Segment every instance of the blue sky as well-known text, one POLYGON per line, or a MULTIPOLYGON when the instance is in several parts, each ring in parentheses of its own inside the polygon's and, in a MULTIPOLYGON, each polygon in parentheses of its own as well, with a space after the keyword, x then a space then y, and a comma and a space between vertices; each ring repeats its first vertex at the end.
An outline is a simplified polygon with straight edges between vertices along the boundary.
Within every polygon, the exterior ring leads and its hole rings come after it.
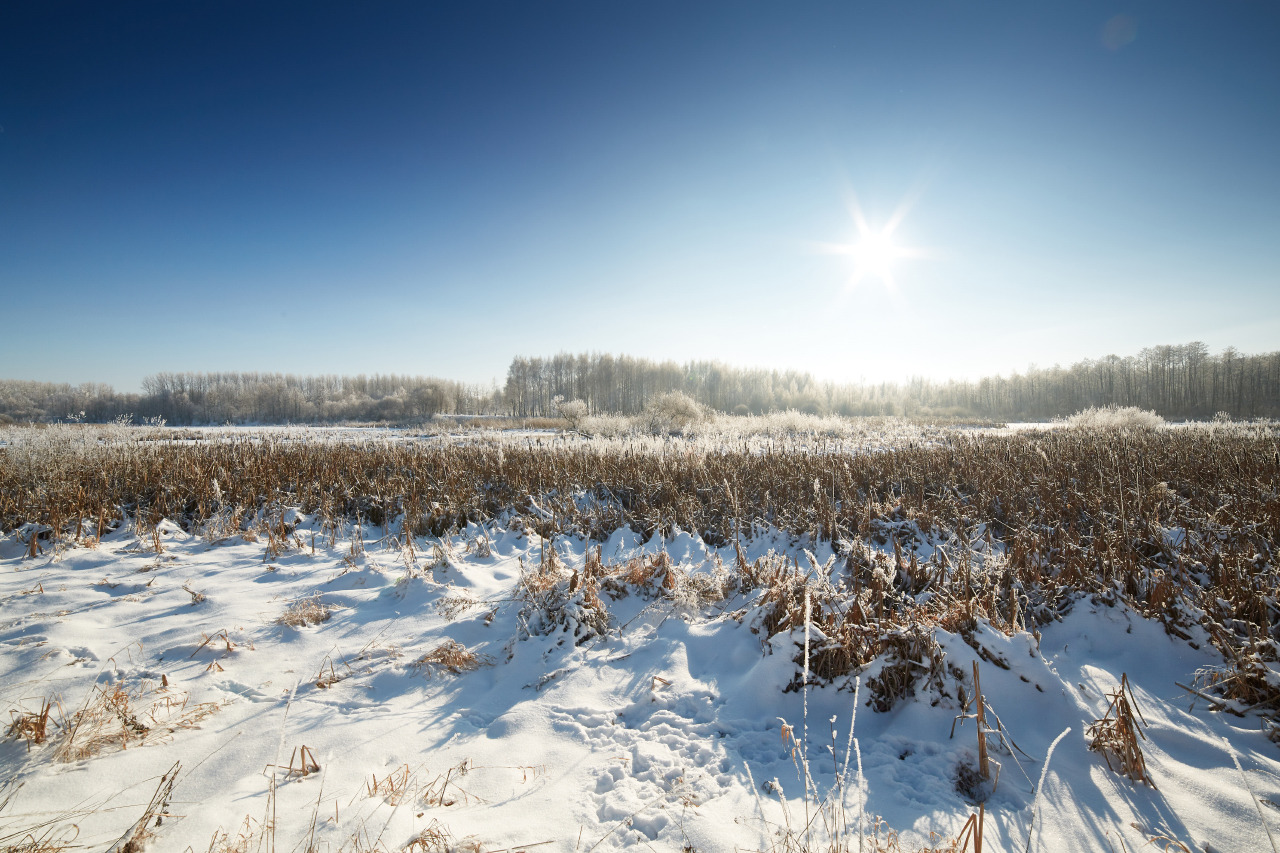
POLYGON ((253 370, 304 373, 410 373, 500 383, 512 356, 588 350, 807 370, 831 380, 974 377, 1194 340, 1255 353, 1280 349, 1280 8, 1273 3, 668 3, 662 2, 40 3, 0 10, 0 378, 110 382, 125 391, 156 370, 253 370), (898 215, 890 276, 866 275, 832 246, 857 242, 856 210, 874 232, 898 215))

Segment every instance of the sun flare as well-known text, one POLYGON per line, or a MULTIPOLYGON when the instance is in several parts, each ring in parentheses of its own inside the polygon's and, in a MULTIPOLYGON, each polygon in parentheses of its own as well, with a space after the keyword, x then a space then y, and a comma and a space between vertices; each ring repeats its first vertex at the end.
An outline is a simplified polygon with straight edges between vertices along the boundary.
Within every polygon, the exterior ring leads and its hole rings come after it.
POLYGON ((895 262, 902 254, 902 250, 895 244, 891 232, 885 231, 868 231, 861 233, 858 240, 852 245, 850 253, 855 265, 855 277, 859 279, 869 277, 877 278, 891 285, 893 280, 893 270, 895 262))
POLYGON ((900 260, 915 256, 918 251, 898 244, 895 239, 893 226, 878 229, 870 227, 863 221, 859 221, 855 238, 848 243, 828 245, 827 250, 848 257, 851 268, 848 289, 855 289, 865 281, 878 282, 891 291, 896 289, 895 270, 900 260))
POLYGON ((848 203, 852 227, 847 233, 849 240, 838 242, 825 242, 816 244, 818 251, 843 257, 849 276, 844 289, 848 294, 859 289, 864 282, 877 283, 890 293, 897 291, 896 277, 901 261, 934 256, 933 251, 900 242, 899 228, 903 223, 920 192, 915 191, 902 200, 887 221, 870 221, 850 189, 848 203))

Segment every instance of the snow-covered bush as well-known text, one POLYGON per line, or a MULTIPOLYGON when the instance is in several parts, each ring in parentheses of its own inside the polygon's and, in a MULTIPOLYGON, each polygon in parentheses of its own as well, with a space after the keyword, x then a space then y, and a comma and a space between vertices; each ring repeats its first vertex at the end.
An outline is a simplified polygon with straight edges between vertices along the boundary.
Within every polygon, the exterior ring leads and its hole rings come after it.
POLYGON ((1086 429, 1115 430, 1123 429, 1132 430, 1155 430, 1165 425, 1165 420, 1153 411, 1140 409, 1136 407, 1119 407, 1118 406, 1091 407, 1067 418, 1066 422, 1069 427, 1086 429))
POLYGON ((640 417, 640 421, 645 431, 656 434, 684 431, 708 419, 709 414, 705 407, 692 398, 682 392, 672 391, 650 399, 640 417))
POLYGON ((580 431, 584 420, 588 417, 589 412, 587 404, 582 399, 577 399, 566 401, 561 397, 556 397, 553 403, 558 415, 567 421, 569 430, 580 431))
POLYGON ((631 419, 622 415, 601 414, 585 417, 578 426, 579 431, 586 434, 606 438, 615 438, 627 435, 634 431, 634 426, 631 419))
POLYGON ((852 431, 852 422, 838 416, 823 416, 792 410, 768 413, 757 420, 760 433, 776 437, 791 435, 809 435, 836 438, 848 437, 852 431))
POLYGON ((524 603, 517 618, 524 633, 529 636, 544 636, 563 631, 571 635, 579 642, 608 632, 611 621, 609 611, 598 595, 598 584, 588 571, 567 576, 553 553, 540 567, 528 569, 522 573, 516 597, 524 603))

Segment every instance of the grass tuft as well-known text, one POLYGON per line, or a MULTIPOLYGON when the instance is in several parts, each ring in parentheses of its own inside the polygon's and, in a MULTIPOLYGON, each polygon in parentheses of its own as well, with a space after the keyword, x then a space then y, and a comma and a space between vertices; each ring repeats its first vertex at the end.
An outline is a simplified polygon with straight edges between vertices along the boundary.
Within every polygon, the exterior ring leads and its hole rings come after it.
POLYGON ((455 675, 492 665, 493 659, 487 655, 475 652, 452 640, 446 640, 434 649, 424 654, 412 663, 412 666, 429 675, 446 672, 455 675))
POLYGON ((81 708, 59 723, 54 754, 56 760, 64 762, 82 761, 106 751, 155 742, 185 729, 193 728, 219 709, 217 703, 201 703, 191 707, 186 693, 179 693, 145 680, 131 686, 122 680, 95 685, 81 708))
POLYGON ((54 698, 47 698, 42 702, 41 709, 37 712, 21 712, 11 711, 12 721, 6 732, 6 737, 16 740, 21 739, 26 741, 28 751, 33 745, 39 745, 44 743, 48 735, 48 729, 54 704, 54 698))
POLYGON ((327 622, 331 617, 333 608, 321 601, 320 596, 317 594, 310 597, 298 600, 288 606, 284 612, 276 619, 277 623, 298 629, 327 622))

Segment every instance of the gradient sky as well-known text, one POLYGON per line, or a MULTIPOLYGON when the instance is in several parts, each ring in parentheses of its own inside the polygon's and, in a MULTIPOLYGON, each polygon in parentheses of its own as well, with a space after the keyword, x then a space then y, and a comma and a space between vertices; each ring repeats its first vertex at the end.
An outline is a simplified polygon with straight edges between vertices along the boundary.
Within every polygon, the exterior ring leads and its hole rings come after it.
POLYGON ((0 377, 138 386, 144 375, 163 370, 429 374, 472 382, 502 381, 512 356, 594 351, 806 370, 830 380, 974 377, 1194 340, 1255 353, 1280 349, 1280 6, 1272 2, 966 3, 405 2, 401 3, 47 2, 4 4, 0 27, 0 377), (855 240, 857 210, 877 229, 899 212, 896 243, 918 250, 894 263, 891 280, 855 276, 851 259, 828 248, 855 240))

